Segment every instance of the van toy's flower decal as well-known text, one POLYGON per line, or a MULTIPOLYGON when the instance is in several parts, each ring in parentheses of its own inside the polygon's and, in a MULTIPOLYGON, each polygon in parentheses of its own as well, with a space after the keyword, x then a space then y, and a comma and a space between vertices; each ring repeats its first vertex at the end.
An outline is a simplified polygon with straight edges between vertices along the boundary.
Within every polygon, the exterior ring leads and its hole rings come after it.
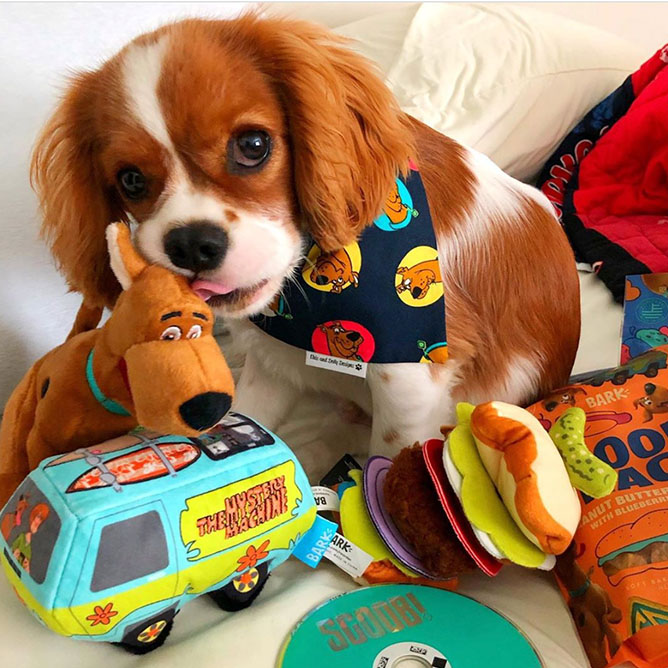
POLYGON ((249 546, 245 555, 238 560, 239 566, 236 572, 243 572, 244 570, 254 568, 259 561, 267 557, 268 553, 266 550, 270 543, 270 539, 266 539, 256 550, 255 546, 249 546))
POLYGON ((95 626, 99 624, 108 625, 110 622, 112 617, 117 615, 118 611, 113 610, 113 603, 109 602, 103 609, 100 605, 94 607, 94 613, 85 618, 91 622, 91 626, 95 626))

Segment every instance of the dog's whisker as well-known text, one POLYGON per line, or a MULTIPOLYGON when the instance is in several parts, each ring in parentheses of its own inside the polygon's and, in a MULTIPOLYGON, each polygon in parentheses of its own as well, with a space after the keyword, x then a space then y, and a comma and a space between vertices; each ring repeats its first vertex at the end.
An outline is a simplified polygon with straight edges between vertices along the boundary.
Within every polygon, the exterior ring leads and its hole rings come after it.
MULTIPOLYGON (((288 281, 294 285, 299 291, 303 297, 309 308, 311 304, 307 294, 294 275, 288 276, 288 281)), ((287 300, 285 300, 287 305, 287 300)))

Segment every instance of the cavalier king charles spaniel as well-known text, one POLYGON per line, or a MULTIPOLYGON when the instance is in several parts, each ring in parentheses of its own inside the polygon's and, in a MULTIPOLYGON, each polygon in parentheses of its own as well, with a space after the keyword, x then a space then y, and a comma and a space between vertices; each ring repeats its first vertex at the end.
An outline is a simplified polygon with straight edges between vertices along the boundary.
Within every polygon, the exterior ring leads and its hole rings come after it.
POLYGON ((455 402, 497 400, 525 404, 568 381, 580 334, 579 287, 573 253, 548 201, 538 191, 507 176, 488 159, 404 114, 370 63, 347 47, 342 39, 317 26, 287 19, 265 19, 252 14, 231 20, 183 20, 138 37, 98 69, 76 75, 37 143, 32 164, 32 179, 42 204, 43 232, 71 288, 84 294, 85 305, 74 328, 92 327, 101 307, 113 305, 120 288, 109 266, 104 230, 111 221, 123 220, 136 227, 136 243, 148 259, 190 277, 217 314, 235 325, 235 336, 248 349, 235 407, 276 430, 301 392, 325 390, 353 402, 372 415, 372 453, 394 454, 402 447, 440 434, 439 426, 452 419, 455 402), (448 359, 443 363, 370 363, 365 379, 304 365, 304 352, 271 337, 247 319, 269 306, 304 259, 306 238, 313 238, 323 252, 334 252, 356 240, 380 213, 398 175, 408 172, 411 157, 417 163, 430 206, 447 311, 448 359))

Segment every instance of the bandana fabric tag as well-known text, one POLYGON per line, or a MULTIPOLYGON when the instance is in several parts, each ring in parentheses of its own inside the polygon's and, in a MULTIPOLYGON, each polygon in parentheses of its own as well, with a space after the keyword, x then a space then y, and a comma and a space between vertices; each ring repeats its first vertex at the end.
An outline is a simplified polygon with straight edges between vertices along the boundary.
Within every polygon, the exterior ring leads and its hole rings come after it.
POLYGON ((418 169, 413 165, 407 178, 398 178, 385 203, 382 214, 367 227, 356 241, 336 251, 324 252, 312 239, 308 239, 306 257, 293 281, 287 282, 264 314, 252 318, 256 325, 275 338, 306 351, 306 365, 366 377, 366 363, 399 363, 410 362, 441 363, 447 360, 445 300, 435 235, 425 190, 418 169))
POLYGON ((328 355, 321 354, 306 350, 306 365, 321 368, 323 368, 364 378, 366 378, 367 370, 367 363, 359 361, 354 361, 328 355))

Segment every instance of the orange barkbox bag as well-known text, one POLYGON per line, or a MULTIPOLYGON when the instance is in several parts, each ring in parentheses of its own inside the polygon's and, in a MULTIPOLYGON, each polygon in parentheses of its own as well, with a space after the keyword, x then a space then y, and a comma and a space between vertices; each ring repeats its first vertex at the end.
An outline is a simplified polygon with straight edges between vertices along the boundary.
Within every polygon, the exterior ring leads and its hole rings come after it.
POLYGON ((556 429, 569 445, 563 452, 567 466, 590 485, 600 484, 610 471, 588 457, 591 452, 617 472, 618 480, 613 492, 599 500, 581 492, 582 518, 572 545, 557 561, 555 572, 593 668, 603 668, 627 661, 639 668, 668 668, 668 345, 653 349, 612 370, 597 373, 582 382, 556 391, 528 409, 553 433, 556 429), (572 407, 580 407, 586 416, 579 424, 562 424, 565 411, 585 417, 572 407))

